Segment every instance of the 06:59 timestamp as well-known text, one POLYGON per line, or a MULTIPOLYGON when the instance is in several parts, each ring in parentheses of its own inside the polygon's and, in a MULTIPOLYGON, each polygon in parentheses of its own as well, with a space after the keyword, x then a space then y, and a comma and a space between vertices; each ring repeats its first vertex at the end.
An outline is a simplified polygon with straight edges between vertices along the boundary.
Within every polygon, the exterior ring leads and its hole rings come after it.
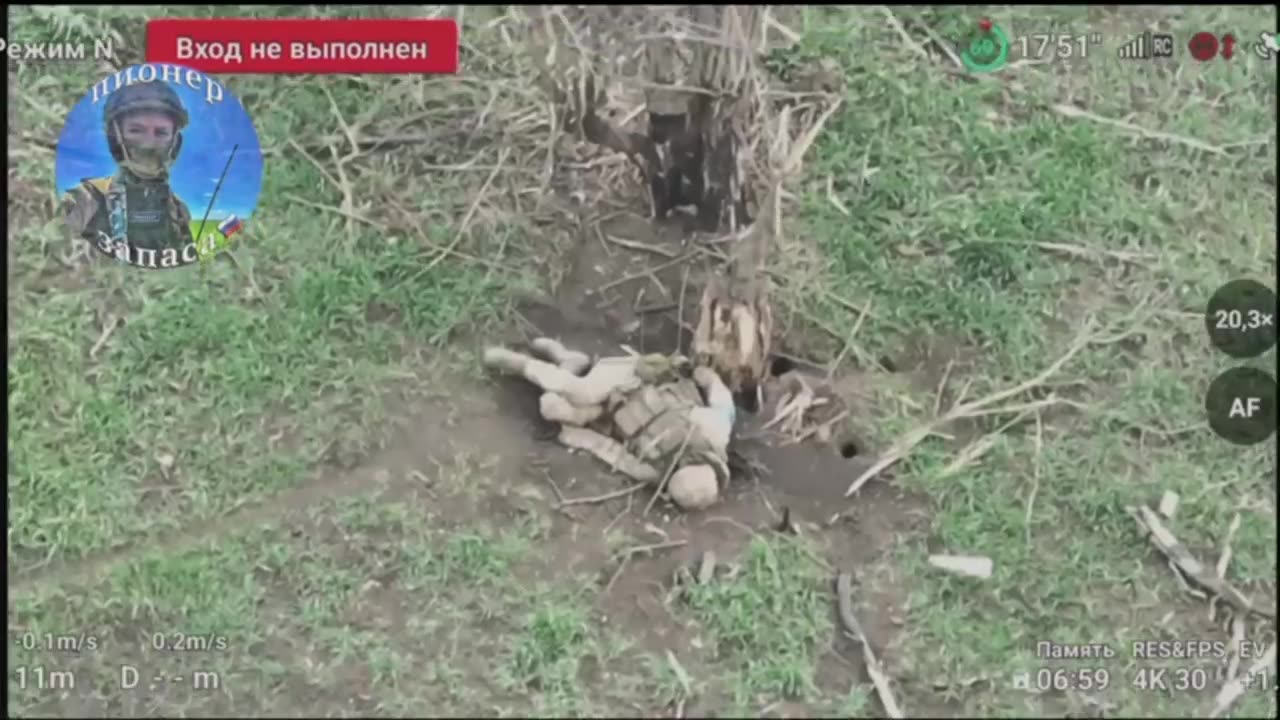
POLYGON ((1042 668, 1033 672, 1023 672, 1014 678, 1013 688, 1032 692, 1065 691, 1104 691, 1111 683, 1110 671, 1100 668, 1084 668, 1080 669, 1064 668, 1042 668))

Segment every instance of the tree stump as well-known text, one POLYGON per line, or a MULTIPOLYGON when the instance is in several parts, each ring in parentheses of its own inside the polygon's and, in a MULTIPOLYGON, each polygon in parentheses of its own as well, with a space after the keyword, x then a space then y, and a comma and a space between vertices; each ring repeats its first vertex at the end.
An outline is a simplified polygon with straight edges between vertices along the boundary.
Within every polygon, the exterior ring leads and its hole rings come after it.
POLYGON ((700 164, 698 215, 702 229, 731 233, 735 237, 729 246, 729 262, 704 286, 693 341, 694 361, 713 367, 746 408, 753 410, 758 406, 759 385, 767 376, 772 345, 773 317, 765 268, 774 231, 771 225, 772 192, 760 207, 760 221, 752 221, 751 208, 755 205, 754 178, 749 176, 751 137, 760 128, 762 100, 754 92, 756 57, 760 50, 765 6, 697 6, 695 10, 700 25, 720 29, 717 42, 699 43, 694 64, 698 86, 711 92, 690 98, 690 128, 696 133, 700 164))
POLYGON ((750 177, 752 136, 759 129, 763 100, 755 92, 757 54, 762 50, 763 26, 767 6, 696 6, 684 7, 698 32, 683 45, 670 34, 648 42, 645 48, 649 77, 645 93, 648 116, 647 135, 619 130, 597 114, 604 99, 591 68, 580 67, 570 95, 566 128, 597 144, 625 153, 638 166, 646 180, 653 217, 662 219, 679 206, 694 206, 701 231, 732 235, 726 266, 705 286, 692 347, 696 360, 715 369, 749 409, 755 409, 758 386, 767 375, 773 328, 768 282, 764 270, 772 240, 772 192, 761 206, 766 221, 753 224, 754 178, 750 177))

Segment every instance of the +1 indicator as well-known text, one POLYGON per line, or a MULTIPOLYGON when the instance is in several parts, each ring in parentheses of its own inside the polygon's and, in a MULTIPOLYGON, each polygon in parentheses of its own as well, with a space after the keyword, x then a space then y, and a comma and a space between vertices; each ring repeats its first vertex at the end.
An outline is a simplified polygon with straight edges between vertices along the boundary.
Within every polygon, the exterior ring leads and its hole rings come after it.
POLYGON ((1010 43, 1007 36, 1001 28, 984 19, 979 24, 981 34, 973 38, 966 49, 961 54, 961 60, 970 71, 976 73, 994 72, 1007 64, 1010 43))

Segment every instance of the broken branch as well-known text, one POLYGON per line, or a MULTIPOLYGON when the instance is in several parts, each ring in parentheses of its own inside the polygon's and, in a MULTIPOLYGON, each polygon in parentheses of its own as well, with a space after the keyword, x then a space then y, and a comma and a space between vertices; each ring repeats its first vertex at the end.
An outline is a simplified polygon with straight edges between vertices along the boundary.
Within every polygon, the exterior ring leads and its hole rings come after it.
POLYGON ((562 508, 575 505, 603 503, 611 500, 629 496, 638 491, 648 486, 648 483, 639 483, 627 488, 616 491, 595 496, 565 500, 557 504, 557 508, 562 508))
POLYGON ((665 473, 644 511, 644 515, 647 516, 657 499, 663 492, 666 488, 675 470, 678 463, 682 458, 687 448, 695 427, 691 424, 686 432, 681 444, 669 464, 665 473))
POLYGON ((840 618, 846 629, 853 639, 860 644, 867 670, 887 715, 891 718, 897 719, 906 717, 892 692, 888 678, 871 648, 867 638, 853 611, 852 590, 852 579, 849 573, 843 572, 837 576, 837 605, 840 618))
POLYGON ((652 552, 657 550, 681 547, 687 545, 687 541, 680 540, 630 547, 619 553, 621 557, 619 565, 602 592, 607 594, 623 572, 634 555, 647 552, 652 552))
POLYGON ((940 427, 955 421, 1005 411, 1019 412, 1047 405, 1066 402, 1055 397, 1047 398, 1018 406, 1011 406, 1003 410, 992 410, 996 404, 1043 385, 1081 351, 1093 343, 1102 341, 1093 333, 1092 323, 1087 323, 1064 354, 1036 376, 1016 385, 986 397, 963 403, 959 402, 944 414, 922 424, 898 439, 880 459, 856 478, 845 493, 846 497, 853 495, 867 482, 908 454, 926 438, 938 431, 940 427))
POLYGON ((1241 612, 1256 614, 1274 620, 1274 612, 1257 606, 1239 590, 1223 579, 1218 578, 1210 568, 1195 558, 1185 546, 1162 523, 1157 513, 1145 505, 1135 507, 1125 507, 1126 511, 1135 519, 1141 529, 1147 533, 1153 543, 1168 559, 1172 567, 1191 584, 1217 595, 1241 612))

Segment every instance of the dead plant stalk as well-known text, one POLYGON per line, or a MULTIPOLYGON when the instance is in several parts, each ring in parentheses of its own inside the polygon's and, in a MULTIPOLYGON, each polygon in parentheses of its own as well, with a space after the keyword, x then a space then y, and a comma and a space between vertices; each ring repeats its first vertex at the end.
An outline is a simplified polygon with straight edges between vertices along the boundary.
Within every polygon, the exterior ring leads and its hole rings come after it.
MULTIPOLYGON (((1042 386, 1078 354, 1091 344, 1115 342, 1116 338, 1098 339, 1090 319, 1064 354, 1038 375, 1015 386, 995 393, 987 397, 957 404, 945 413, 916 427, 897 440, 875 463, 856 478, 845 493, 846 497, 853 495, 867 482, 874 478, 887 468, 905 457, 926 438, 936 433, 943 427, 958 420, 1012 412, 1020 412, 1061 404, 1076 405, 1055 395, 1035 401, 1002 407, 997 404, 1042 386)), ((1144 306, 1140 305, 1134 314, 1144 306)))

